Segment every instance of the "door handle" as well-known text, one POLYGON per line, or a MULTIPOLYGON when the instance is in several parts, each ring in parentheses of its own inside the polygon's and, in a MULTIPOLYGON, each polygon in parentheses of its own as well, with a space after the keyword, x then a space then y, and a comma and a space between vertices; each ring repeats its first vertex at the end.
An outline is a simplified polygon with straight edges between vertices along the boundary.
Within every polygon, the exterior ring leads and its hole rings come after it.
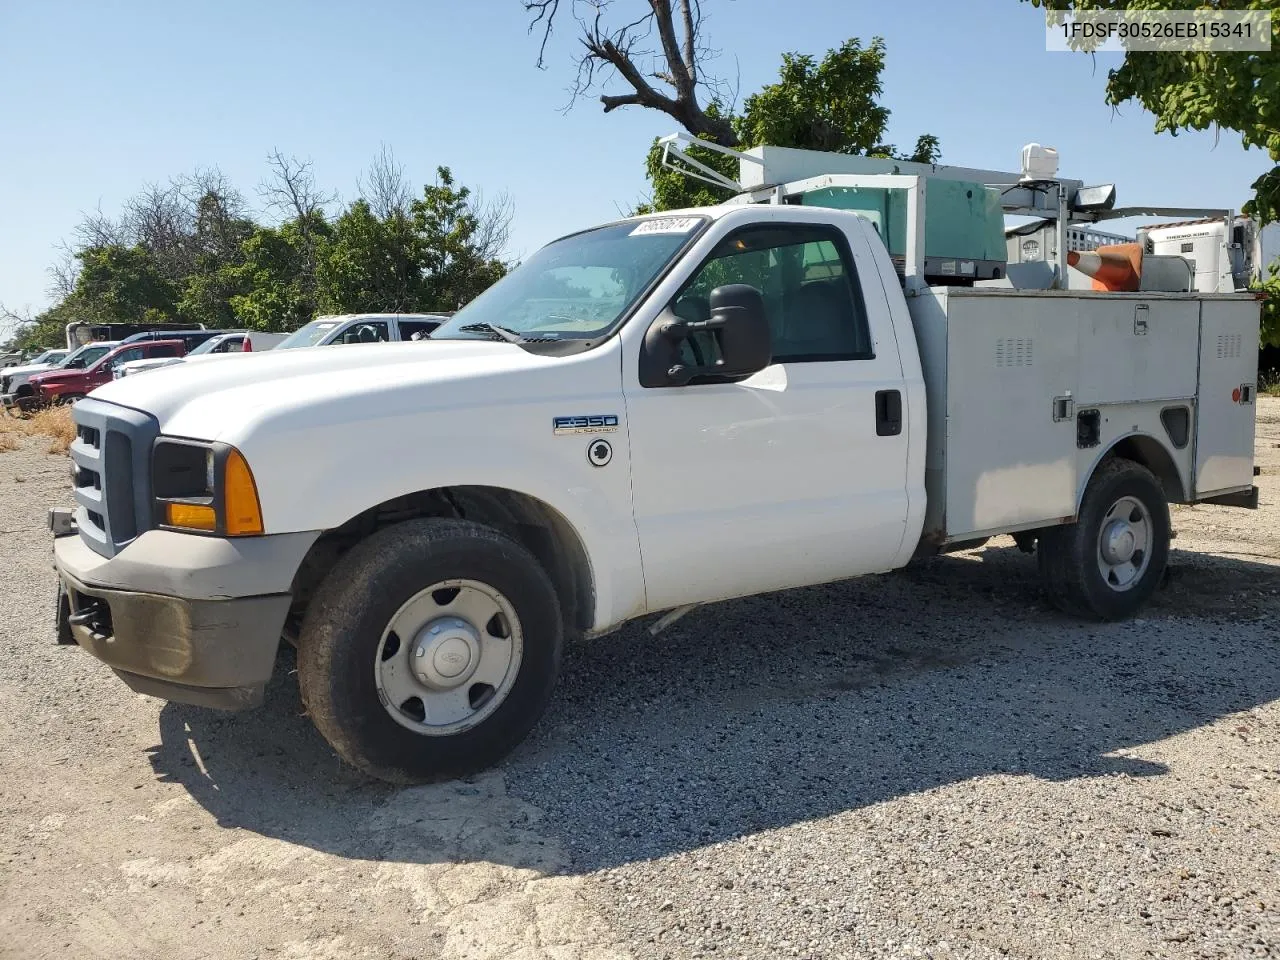
POLYGON ((900 434, 902 429, 902 405, 901 394, 898 389, 877 391, 875 395, 876 427, 877 436, 896 436, 900 434))

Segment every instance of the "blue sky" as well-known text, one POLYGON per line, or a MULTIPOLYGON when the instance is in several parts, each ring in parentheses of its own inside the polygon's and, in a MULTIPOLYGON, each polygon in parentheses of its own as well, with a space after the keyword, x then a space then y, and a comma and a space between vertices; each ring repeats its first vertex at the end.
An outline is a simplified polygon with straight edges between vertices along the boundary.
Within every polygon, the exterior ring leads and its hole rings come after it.
MULTIPOLYGON (((0 302, 14 309, 48 304, 46 268, 84 210, 113 211, 143 184, 215 164, 252 197, 273 148, 312 160, 321 184, 352 198, 358 176, 382 143, 390 145, 417 184, 431 179, 437 164, 448 164, 465 183, 490 193, 506 190, 515 202, 512 254, 526 254, 562 233, 614 216, 644 194, 643 157, 651 138, 676 126, 662 115, 629 107, 605 116, 591 99, 564 113, 576 39, 566 18, 549 47, 547 70, 536 70, 537 38, 529 35, 519 0, 255 0, 160 2, 156 0, 0 0, 0 302)), ((1233 134, 1154 135, 1152 117, 1133 104, 1116 113, 1102 103, 1105 72, 1119 58, 1045 52, 1042 14, 1018 0, 888 2, 860 0, 704 0, 709 41, 724 53, 713 69, 738 81, 743 96, 774 78, 783 50, 821 53, 850 36, 884 36, 888 45, 884 103, 893 110, 888 140, 905 146, 926 130, 941 137, 944 163, 1015 170, 1021 144, 1036 139, 1060 149, 1063 175, 1118 184, 1120 202, 1240 207, 1267 162, 1261 151, 1245 152, 1233 134)), ((642 0, 614 0, 619 15, 642 0)))

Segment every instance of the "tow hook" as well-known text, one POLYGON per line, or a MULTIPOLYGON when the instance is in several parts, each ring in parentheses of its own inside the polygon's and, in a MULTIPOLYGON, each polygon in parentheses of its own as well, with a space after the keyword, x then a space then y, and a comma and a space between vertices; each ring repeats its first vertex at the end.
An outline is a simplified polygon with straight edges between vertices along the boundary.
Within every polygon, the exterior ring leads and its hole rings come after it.
POLYGON ((50 508, 48 515, 48 522, 49 528, 55 538, 72 535, 77 532, 73 510, 66 508, 50 508))

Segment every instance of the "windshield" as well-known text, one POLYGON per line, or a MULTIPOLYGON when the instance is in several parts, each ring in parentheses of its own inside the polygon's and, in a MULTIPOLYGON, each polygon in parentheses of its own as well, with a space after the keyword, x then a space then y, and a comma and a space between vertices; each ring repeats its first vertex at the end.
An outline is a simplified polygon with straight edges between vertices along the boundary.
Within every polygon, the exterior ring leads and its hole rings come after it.
POLYGON ((276 346, 276 350, 298 347, 308 347, 316 345, 325 335, 339 325, 340 321, 336 320, 316 320, 300 328, 276 346))
POLYGON ((430 339, 454 339, 492 336, 484 331, 466 329, 476 324, 491 324, 530 338, 565 339, 589 339, 607 333, 638 299, 664 267, 705 222, 705 218, 685 216, 618 223, 570 236, 547 245, 436 329, 430 339))
POLYGON ((53 350, 48 350, 34 357, 30 362, 31 365, 57 362, 59 351, 53 350))
POLYGON ((88 344, 81 347, 68 356, 60 366, 69 369, 83 369, 96 361, 112 349, 117 344, 111 343, 109 344, 88 344))
POLYGON ((230 337, 223 336, 210 338, 189 352, 187 356, 193 356, 211 353, 216 349, 226 343, 230 337))

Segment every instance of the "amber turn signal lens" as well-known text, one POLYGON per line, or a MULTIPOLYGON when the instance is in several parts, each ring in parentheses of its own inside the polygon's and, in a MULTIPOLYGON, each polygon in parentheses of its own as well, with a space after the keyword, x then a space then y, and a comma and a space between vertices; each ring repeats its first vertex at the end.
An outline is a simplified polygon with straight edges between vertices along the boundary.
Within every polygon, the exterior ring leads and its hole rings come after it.
POLYGON ((260 506, 253 474, 239 450, 231 449, 225 464, 224 487, 225 531, 228 536, 238 536, 263 534, 263 527, 260 506))
POLYGON ((210 506, 170 503, 166 505, 167 517, 167 523, 171 526, 191 529, 211 531, 216 530, 216 515, 214 509, 210 506))

